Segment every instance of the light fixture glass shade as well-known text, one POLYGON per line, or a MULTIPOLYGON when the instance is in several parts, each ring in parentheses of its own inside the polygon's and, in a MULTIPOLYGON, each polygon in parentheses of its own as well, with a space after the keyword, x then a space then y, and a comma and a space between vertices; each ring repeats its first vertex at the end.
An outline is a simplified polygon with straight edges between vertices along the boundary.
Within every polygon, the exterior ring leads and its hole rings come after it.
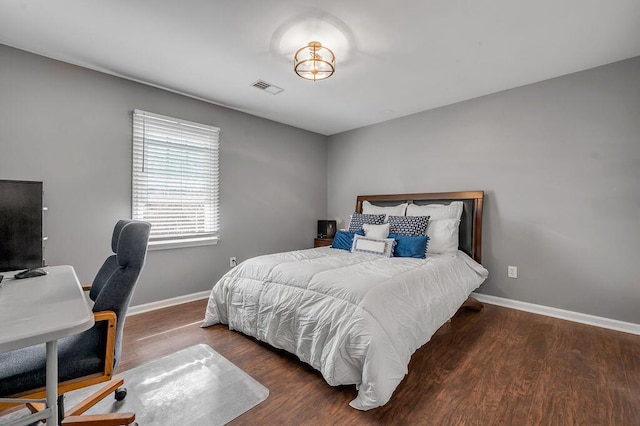
POLYGON ((302 78, 315 81, 325 79, 333 75, 335 71, 335 55, 330 49, 323 47, 321 43, 316 41, 312 41, 306 46, 298 50, 294 56, 294 70, 302 78))

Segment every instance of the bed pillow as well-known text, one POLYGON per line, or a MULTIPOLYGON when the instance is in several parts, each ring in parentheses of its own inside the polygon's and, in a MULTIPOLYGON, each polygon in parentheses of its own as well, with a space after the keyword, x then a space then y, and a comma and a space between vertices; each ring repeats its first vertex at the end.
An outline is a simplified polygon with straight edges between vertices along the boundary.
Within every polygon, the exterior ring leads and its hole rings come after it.
POLYGON ((463 209, 463 203, 460 201, 455 201, 447 205, 441 204, 421 205, 423 206, 410 205, 407 209, 407 216, 430 214, 430 219, 426 234, 429 238, 428 252, 432 254, 440 254, 445 253, 454 254, 458 251, 459 231, 459 224, 463 209))
POLYGON ((350 251, 352 247, 354 235, 364 235, 364 231, 361 230, 356 232, 350 232, 342 230, 338 230, 335 235, 331 247, 333 248, 345 250, 350 251))
POLYGON ((353 239, 353 244, 351 250, 354 253, 361 253, 374 254, 386 257, 392 257, 395 244, 395 239, 391 238, 381 239, 376 239, 356 234, 353 239))
POLYGON ((396 242, 394 250, 394 256, 397 257, 421 258, 422 259, 426 258, 426 254, 429 240, 429 237, 425 235, 417 236, 411 236, 395 234, 389 234, 389 238, 394 238, 396 242))
POLYGON ((389 215, 404 216, 408 204, 404 203, 394 206, 378 206, 373 204, 368 201, 363 201, 362 208, 362 214, 382 214, 389 215))
POLYGON ((417 205, 411 204, 407 207, 406 216, 430 216, 430 221, 453 218, 460 220, 463 209, 463 205, 462 201, 454 201, 447 205, 441 204, 417 205))
POLYGON ((426 235, 427 228, 429 221, 429 216, 416 216, 412 217, 404 216, 388 216, 388 222, 390 226, 389 233, 393 234, 408 235, 426 235))
POLYGON ((383 239, 388 238, 389 230, 389 223, 385 223, 380 225, 365 224, 363 225, 364 235, 371 238, 379 239, 383 239))
POLYGON ((384 223, 386 218, 385 214, 363 214, 353 213, 350 218, 350 222, 348 228, 348 232, 355 232, 363 229, 363 224, 373 224, 378 225, 384 223))
POLYGON ((455 219, 441 219, 429 223, 427 230, 427 236, 430 237, 428 250, 430 254, 442 254, 446 253, 453 254, 457 253, 459 238, 459 221, 455 219))

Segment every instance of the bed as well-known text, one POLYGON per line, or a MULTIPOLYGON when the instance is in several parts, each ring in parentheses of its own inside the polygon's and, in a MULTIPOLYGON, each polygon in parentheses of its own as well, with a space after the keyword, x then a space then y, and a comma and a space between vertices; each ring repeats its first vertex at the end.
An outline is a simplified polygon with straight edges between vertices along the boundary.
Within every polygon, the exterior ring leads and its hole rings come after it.
POLYGON ((349 405, 360 410, 368 410, 385 404, 408 371, 411 355, 463 306, 478 310, 483 306, 468 296, 486 279, 488 272, 481 264, 482 212, 484 195, 482 191, 357 196, 355 212, 362 213, 363 206, 379 208, 405 203, 418 210, 422 205, 445 204, 461 200, 463 208, 459 221, 458 246, 454 253, 432 254, 428 252, 425 259, 402 257, 384 257, 368 253, 358 253, 326 247, 272 254, 249 259, 228 272, 213 286, 202 327, 223 323, 233 329, 296 355, 299 359, 320 371, 329 385, 356 385, 359 394, 349 405))

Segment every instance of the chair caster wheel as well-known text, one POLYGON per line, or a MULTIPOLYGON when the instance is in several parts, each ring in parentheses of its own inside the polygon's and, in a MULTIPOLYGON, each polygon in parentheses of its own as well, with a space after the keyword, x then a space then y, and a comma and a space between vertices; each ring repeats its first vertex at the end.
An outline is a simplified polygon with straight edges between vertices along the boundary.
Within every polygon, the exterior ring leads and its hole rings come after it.
POLYGON ((126 398, 127 394, 127 389, 125 388, 118 388, 120 389, 116 389, 114 393, 115 400, 119 401, 123 401, 126 398))

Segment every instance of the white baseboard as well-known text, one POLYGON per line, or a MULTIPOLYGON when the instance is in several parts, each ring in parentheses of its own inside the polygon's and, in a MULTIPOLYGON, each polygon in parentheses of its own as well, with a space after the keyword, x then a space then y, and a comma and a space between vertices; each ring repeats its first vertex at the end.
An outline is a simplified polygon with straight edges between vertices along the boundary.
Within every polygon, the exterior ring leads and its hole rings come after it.
POLYGON ((640 335, 640 324, 631 323, 582 313, 564 310, 556 308, 488 295, 480 293, 472 293, 472 296, 481 302, 533 313, 561 319, 628 333, 640 335))
MULTIPOLYGON (((631 323, 577 312, 569 311, 551 307, 478 293, 472 293, 472 296, 481 302, 552 317, 623 332, 640 335, 640 324, 631 323)), ((127 316, 134 315, 189 302, 204 299, 209 297, 210 291, 205 291, 153 302, 129 307, 127 316)))
POLYGON ((149 303, 131 306, 127 312, 127 316, 135 315, 159 309, 194 301, 204 299, 209 297, 211 291, 201 291, 203 292, 194 293, 149 303))

